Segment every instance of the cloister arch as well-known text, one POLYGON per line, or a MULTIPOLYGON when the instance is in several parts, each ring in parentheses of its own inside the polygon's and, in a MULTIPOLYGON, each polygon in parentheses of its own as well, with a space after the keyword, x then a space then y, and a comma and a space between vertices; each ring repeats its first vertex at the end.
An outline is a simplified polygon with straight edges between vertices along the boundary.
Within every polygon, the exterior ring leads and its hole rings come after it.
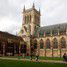
POLYGON ((44 42, 42 38, 40 41, 40 49, 43 49, 44 47, 44 42))
POLYGON ((46 42, 46 48, 49 49, 50 49, 50 44, 51 46, 50 41, 50 39, 47 39, 46 42))
POLYGON ((56 49, 58 48, 58 41, 55 37, 53 40, 53 48, 56 49))
POLYGON ((64 37, 63 36, 60 40, 61 48, 66 48, 66 41, 64 37))

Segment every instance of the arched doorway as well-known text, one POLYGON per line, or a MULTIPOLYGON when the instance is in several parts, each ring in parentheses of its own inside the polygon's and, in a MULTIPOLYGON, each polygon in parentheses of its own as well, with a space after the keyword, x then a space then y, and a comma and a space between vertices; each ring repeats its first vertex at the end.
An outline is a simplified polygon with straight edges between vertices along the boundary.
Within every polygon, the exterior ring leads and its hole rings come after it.
POLYGON ((26 44, 22 44, 21 47, 21 52, 22 54, 26 54, 26 50, 27 48, 26 44))
POLYGON ((12 43, 8 43, 6 47, 6 55, 9 56, 14 56, 14 44, 12 43))
POLYGON ((20 49, 21 55, 22 55, 26 56, 27 51, 27 47, 25 42, 24 44, 21 44, 21 48, 20 49))
POLYGON ((15 52, 14 52, 17 56, 19 53, 19 42, 18 44, 16 43, 15 42, 14 47, 15 52))

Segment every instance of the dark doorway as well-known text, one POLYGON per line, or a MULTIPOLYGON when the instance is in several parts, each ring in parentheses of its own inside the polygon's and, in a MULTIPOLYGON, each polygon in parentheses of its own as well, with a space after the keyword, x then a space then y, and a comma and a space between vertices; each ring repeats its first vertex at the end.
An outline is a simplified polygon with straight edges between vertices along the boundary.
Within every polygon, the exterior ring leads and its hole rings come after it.
POLYGON ((22 44, 21 47, 21 52, 22 54, 26 54, 26 52, 27 46, 24 44, 22 44))
POLYGON ((14 44, 12 43, 8 43, 6 49, 6 55, 9 56, 14 56, 14 44))

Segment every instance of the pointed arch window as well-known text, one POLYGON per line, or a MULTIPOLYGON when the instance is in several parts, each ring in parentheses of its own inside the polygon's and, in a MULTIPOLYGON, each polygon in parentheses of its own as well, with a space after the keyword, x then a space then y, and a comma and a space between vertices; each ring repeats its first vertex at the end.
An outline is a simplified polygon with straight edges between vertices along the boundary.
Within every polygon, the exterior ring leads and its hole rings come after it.
POLYGON ((46 48, 49 49, 50 49, 50 40, 48 38, 46 41, 46 48))
POLYGON ((62 37, 61 40, 61 48, 66 48, 66 41, 64 37, 62 37))
POLYGON ((40 49, 43 49, 44 47, 44 43, 42 39, 40 41, 40 49))
POLYGON ((58 48, 58 42, 56 38, 54 38, 53 43, 54 47, 52 48, 58 48))

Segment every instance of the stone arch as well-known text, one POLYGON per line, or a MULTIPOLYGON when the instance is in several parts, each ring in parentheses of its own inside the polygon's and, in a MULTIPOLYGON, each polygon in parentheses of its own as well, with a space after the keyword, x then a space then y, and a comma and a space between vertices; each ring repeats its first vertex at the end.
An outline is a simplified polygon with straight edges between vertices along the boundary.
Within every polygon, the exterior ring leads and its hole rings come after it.
POLYGON ((66 41, 64 37, 63 36, 60 40, 61 48, 66 48, 66 41))
POLYGON ((57 38, 54 38, 53 41, 53 47, 54 49, 58 48, 58 42, 57 38))
POLYGON ((21 44, 21 53, 27 54, 26 53, 26 51, 27 47, 26 42, 23 44, 21 44))
POLYGON ((15 55, 14 54, 14 43, 12 42, 8 42, 7 44, 6 51, 6 55, 11 56, 15 55))
POLYGON ((44 47, 44 42, 42 38, 40 41, 40 49, 43 49, 44 47))
POLYGON ((50 41, 50 39, 47 39, 46 42, 46 48, 49 49, 50 49, 50 44, 51 46, 50 41))
POLYGON ((37 40, 35 38, 34 43, 34 49, 37 49, 37 40))

